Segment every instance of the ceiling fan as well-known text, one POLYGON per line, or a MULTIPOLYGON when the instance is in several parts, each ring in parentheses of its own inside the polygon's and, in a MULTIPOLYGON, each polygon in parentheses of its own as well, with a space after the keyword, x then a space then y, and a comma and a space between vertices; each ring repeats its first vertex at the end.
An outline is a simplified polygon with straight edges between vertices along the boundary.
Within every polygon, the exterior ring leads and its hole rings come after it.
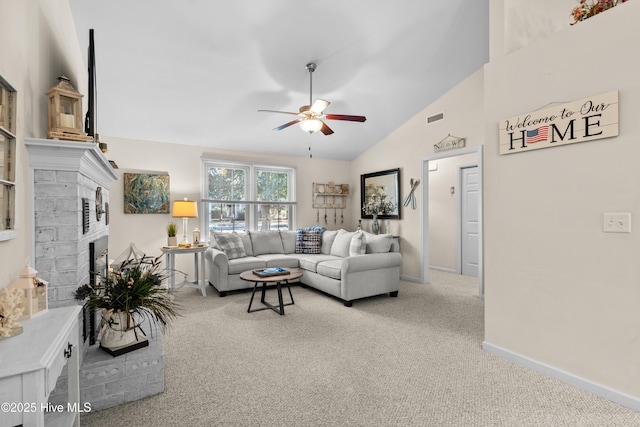
POLYGON ((309 105, 304 105, 300 107, 298 113, 274 110, 257 110, 260 112, 271 112, 295 115, 300 117, 273 129, 276 130, 281 130, 298 123, 302 130, 311 134, 320 130, 325 135, 330 135, 334 133, 332 129, 320 119, 362 122, 367 121, 365 116, 334 114, 324 114, 324 110, 329 106, 330 102, 325 100, 318 99, 313 103, 312 94, 312 74, 317 68, 316 63, 308 63, 304 68, 309 71, 310 81, 310 100, 309 105))

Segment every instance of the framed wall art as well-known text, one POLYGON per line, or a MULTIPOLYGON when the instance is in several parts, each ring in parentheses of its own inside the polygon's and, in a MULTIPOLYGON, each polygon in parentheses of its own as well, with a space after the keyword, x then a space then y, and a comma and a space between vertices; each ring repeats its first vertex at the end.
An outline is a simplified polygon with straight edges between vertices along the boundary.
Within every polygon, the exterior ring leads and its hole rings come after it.
POLYGON ((124 214, 139 214, 170 213, 170 178, 168 174, 156 173, 123 173, 124 187, 124 214))

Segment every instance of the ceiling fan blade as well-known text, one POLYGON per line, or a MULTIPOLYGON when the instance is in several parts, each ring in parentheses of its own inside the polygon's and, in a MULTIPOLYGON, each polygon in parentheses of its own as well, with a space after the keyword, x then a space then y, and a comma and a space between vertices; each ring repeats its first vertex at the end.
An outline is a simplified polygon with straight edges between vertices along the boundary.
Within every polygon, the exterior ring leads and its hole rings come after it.
POLYGON ((281 130, 286 128, 303 120, 304 119, 300 118, 298 119, 297 119, 282 125, 273 129, 274 130, 281 130))
POLYGON ((298 115, 299 113, 283 111, 275 110, 258 110, 258 112, 267 112, 278 113, 294 115, 298 115))
POLYGON ((328 114, 324 116, 326 119, 333 120, 356 121, 354 122, 365 122, 367 117, 363 116, 350 115, 334 114, 328 114))
POLYGON ((319 130, 325 135, 330 135, 334 133, 334 131, 325 124, 327 123, 322 122, 323 124, 322 128, 319 130))
POLYGON ((322 114, 322 113, 327 107, 331 103, 328 101, 320 99, 319 99, 314 102, 309 111, 310 111, 315 114, 322 114))

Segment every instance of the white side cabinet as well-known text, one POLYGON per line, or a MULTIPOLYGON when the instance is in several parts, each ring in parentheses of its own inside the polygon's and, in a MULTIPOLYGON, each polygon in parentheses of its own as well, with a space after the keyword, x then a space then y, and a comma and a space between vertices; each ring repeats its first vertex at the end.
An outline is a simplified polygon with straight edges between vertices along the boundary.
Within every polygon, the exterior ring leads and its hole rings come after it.
POLYGON ((20 335, 0 341, 0 426, 79 426, 80 414, 83 410, 79 400, 79 335, 78 322, 81 306, 66 307, 51 309, 31 319, 21 321, 24 332, 20 335), (48 405, 48 397, 55 387, 57 380, 66 364, 68 364, 68 405, 48 405))

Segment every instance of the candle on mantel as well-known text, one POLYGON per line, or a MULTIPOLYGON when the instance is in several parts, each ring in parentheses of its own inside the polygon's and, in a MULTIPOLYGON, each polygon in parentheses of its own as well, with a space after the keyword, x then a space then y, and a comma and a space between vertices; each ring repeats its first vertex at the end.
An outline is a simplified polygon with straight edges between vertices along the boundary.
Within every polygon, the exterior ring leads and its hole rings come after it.
POLYGON ((73 114, 69 114, 61 113, 60 116, 61 125, 62 127, 75 128, 75 117, 73 114))

